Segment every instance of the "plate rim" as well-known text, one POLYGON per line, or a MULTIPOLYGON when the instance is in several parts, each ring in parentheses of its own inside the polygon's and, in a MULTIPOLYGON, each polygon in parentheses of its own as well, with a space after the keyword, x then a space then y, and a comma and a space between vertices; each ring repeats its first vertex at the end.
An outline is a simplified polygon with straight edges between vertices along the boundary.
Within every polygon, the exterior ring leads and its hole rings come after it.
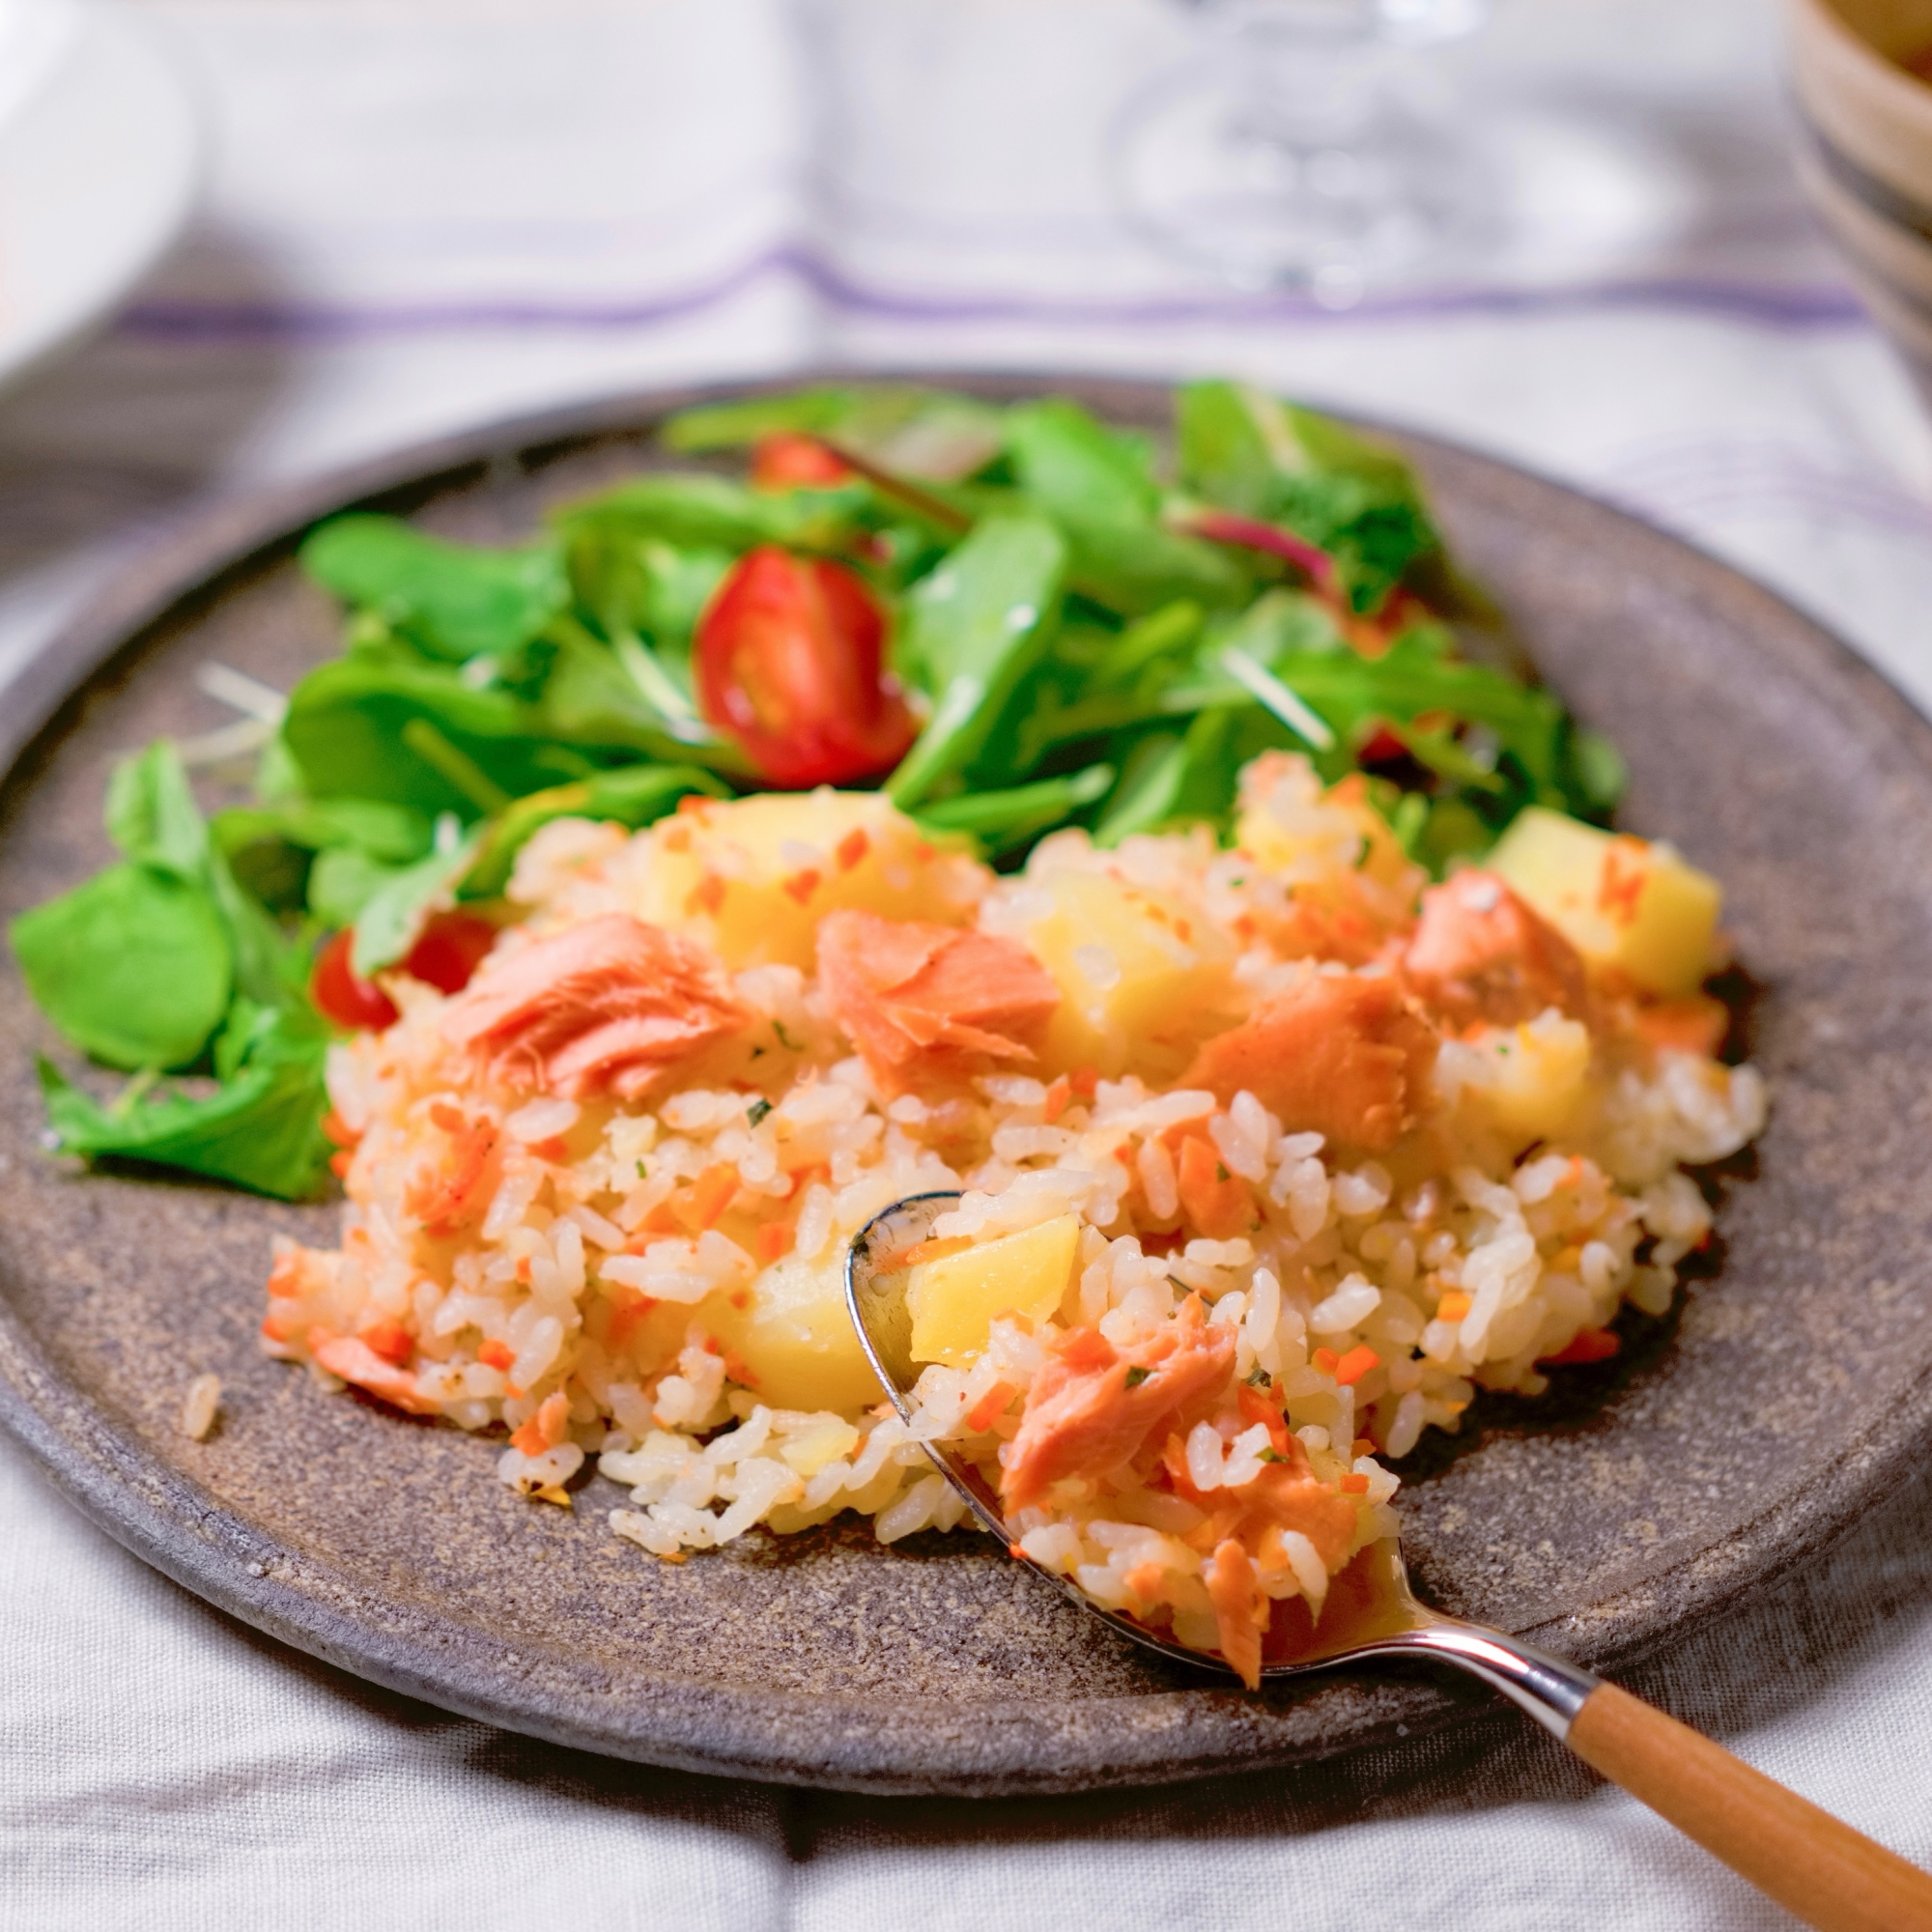
MULTIPOLYGON (((996 1795, 1174 1782, 1236 1770, 1223 1747, 1193 1759, 1169 1747, 1123 1766, 1117 1739, 1109 1765, 1044 1773, 1023 1756, 939 1776, 912 1757, 827 1744, 827 1726, 803 1726, 818 1743, 807 1753, 783 1746, 787 1718, 825 1713, 839 1701, 808 1692, 719 1690, 685 1683, 662 1702, 646 1700, 644 1727, 611 1720, 615 1700, 504 1697, 478 1691, 472 1644, 494 1647, 514 1663, 509 1640, 388 1599, 380 1621, 293 1586, 291 1576, 332 1574, 238 1517, 58 1373, 9 1301, 0 1297, 0 1422, 71 1503, 138 1557, 227 1613, 301 1651, 388 1689, 496 1725, 571 1747, 699 1773, 870 1792, 996 1795), (55 1388, 71 1391, 86 1427, 64 1422, 55 1388), (465 1633, 462 1645, 433 1641, 437 1629, 465 1633)), ((444 434, 305 477, 226 496, 171 521, 31 656, 10 687, 0 729, 0 783, 9 784, 53 744, 87 685, 180 604, 250 568, 325 515, 447 483, 464 472, 601 436, 639 433, 676 409, 831 381, 927 383, 1004 396, 1077 388, 1159 403, 1173 381, 1058 371, 806 368, 786 375, 633 389, 444 434)), ((1831 1547, 1910 1478, 1932 1428, 1932 1360, 1829 1469, 1713 1543, 1596 1605, 1527 1627, 1523 1635, 1600 1668, 1626 1665, 1758 1597, 1831 1547), (1592 1637, 1664 1592, 1679 1604, 1659 1627, 1601 1643, 1592 1637)), ((1415 447, 1537 485, 1640 530, 1659 554, 1695 571, 1698 602, 1714 588, 1766 613, 1932 778, 1932 721, 1879 668, 1806 611, 1676 532, 1522 464, 1437 436, 1347 411, 1350 420, 1415 447)), ((1241 1769, 1369 1748, 1394 1735, 1394 1718, 1309 1747, 1239 1760, 1241 1769)), ((1408 1736, 1457 1720, 1459 1708, 1440 1698, 1433 1711, 1404 1710, 1408 1736)), ((975 1706, 986 1721, 1005 1706, 975 1706)))

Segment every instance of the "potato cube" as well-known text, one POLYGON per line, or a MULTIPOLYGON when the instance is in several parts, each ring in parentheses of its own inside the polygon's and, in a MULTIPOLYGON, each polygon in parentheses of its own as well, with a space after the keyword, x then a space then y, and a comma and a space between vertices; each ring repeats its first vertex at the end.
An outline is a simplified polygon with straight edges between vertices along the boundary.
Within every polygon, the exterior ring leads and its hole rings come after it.
POLYGON ((1071 1282, 1080 1231, 1078 1219, 1068 1213, 1019 1232, 979 1242, 965 1251, 914 1264, 907 1286, 907 1305, 912 1317, 911 1354, 914 1360, 965 1368, 984 1350, 993 1320, 1010 1312, 1037 1323, 1057 1311, 1071 1282))
POLYGON ((755 1393, 775 1408, 847 1410, 873 1405, 884 1394, 852 1324, 845 1297, 841 1256, 809 1263, 791 1257, 764 1269, 753 1281, 743 1309, 720 1295, 706 1306, 706 1315, 722 1342, 739 1357, 751 1375, 755 1393))
POLYGON ((1576 1122, 1591 1090, 1592 1038, 1585 1025, 1551 1010, 1533 1021, 1511 1028, 1490 1028, 1459 1045, 1455 1064, 1462 1078, 1463 1103, 1473 1104, 1492 1124, 1521 1143, 1557 1136, 1576 1122))
POLYGON ((712 944, 731 968, 779 963, 813 970, 817 923, 833 909, 861 909, 890 918, 957 924, 968 919, 989 881, 985 869, 961 853, 940 851, 880 793, 839 793, 827 787, 809 793, 763 793, 727 801, 705 801, 659 822, 649 833, 648 865, 639 883, 639 917, 712 944))
POLYGON ((1593 969, 1622 973, 1637 986, 1667 998, 1694 992, 1714 966, 1722 890, 1715 879, 1690 866, 1669 844, 1600 830, 1548 810, 1532 807, 1520 813, 1492 851, 1487 865, 1575 945, 1593 969))
POLYGON ((1189 1063, 1200 1039, 1233 1016, 1222 1010, 1229 982, 1231 947, 1222 935, 1168 911, 1154 896, 1103 872, 1068 868, 1049 872, 1039 881, 1051 909, 1013 933, 1053 978, 1064 995, 1041 1042, 1040 1068, 1046 1075, 1088 1067, 1110 1079, 1130 1071, 1155 1081, 1174 1078, 1189 1063))

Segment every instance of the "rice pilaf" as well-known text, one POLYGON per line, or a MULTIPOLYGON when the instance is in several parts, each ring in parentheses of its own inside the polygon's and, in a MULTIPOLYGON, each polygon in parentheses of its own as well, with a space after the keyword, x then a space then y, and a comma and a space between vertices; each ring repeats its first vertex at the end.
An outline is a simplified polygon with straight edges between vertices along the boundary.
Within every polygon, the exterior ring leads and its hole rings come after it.
POLYGON ((339 1249, 278 1244, 263 1335, 270 1350, 413 1413, 512 1434, 498 1469, 509 1486, 559 1505, 588 1458, 631 1493, 614 1532, 671 1562, 762 1525, 783 1533, 859 1510, 887 1544, 964 1514, 921 1444, 946 1440, 984 1467, 1029 1556, 1254 1680, 1288 1599, 1318 1614, 1331 1579, 1364 1545, 1394 1530, 1395 1461, 1431 1427, 1453 1431, 1478 1387, 1537 1394, 1549 1365, 1609 1354, 1622 1303, 1662 1314, 1711 1212, 1684 1167, 1726 1157, 1760 1131, 1766 1099, 1756 1072, 1715 1058, 1723 1012, 1696 989, 1710 964, 1710 919, 1658 934, 1613 868, 1680 866, 1666 849, 1599 834, 1604 880, 1566 913, 1564 865, 1533 853, 1431 887, 1352 779, 1325 791, 1303 759, 1271 752, 1246 770, 1235 849, 1198 829, 1095 848, 1080 831, 1053 834, 1010 878, 933 843, 877 793, 700 799, 643 832, 567 818, 542 828, 520 854, 507 897, 520 915, 463 993, 390 975, 398 1023, 335 1047, 328 1079, 347 1202, 339 1249), (893 1201, 944 1189, 963 1196, 913 1260, 919 1409, 910 1427, 883 1405, 843 1306, 842 1264, 849 1239, 893 1201))

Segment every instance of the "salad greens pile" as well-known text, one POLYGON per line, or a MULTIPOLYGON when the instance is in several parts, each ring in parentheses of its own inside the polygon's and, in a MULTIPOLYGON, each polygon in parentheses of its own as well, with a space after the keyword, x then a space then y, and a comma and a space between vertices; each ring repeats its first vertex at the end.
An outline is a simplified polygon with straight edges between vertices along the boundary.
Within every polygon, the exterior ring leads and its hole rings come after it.
POLYGON ((122 861, 13 923, 11 940, 32 994, 66 1039, 130 1081, 104 1103, 42 1063, 51 1128, 63 1149, 176 1168, 291 1199, 315 1192, 327 1169, 323 1060, 334 1029, 311 994, 319 942, 354 930, 347 960, 357 981, 410 959, 433 914, 499 898, 522 842, 564 814, 647 825, 693 792, 723 797, 762 787, 754 742, 705 702, 706 614, 747 554, 769 549, 852 573, 883 614, 913 741, 878 783, 920 822, 1009 867, 1045 832, 1077 823, 1101 843, 1195 820, 1228 833, 1239 766, 1269 747, 1303 751, 1330 781, 1357 769, 1407 851, 1434 871, 1484 850, 1527 803, 1604 820, 1623 782, 1617 754, 1543 690, 1483 660, 1456 621, 1470 611, 1413 474, 1398 457, 1332 420, 1229 382, 1179 388, 1171 450, 1055 396, 1009 405, 906 386, 823 387, 694 409, 664 426, 665 449, 698 463, 643 474, 554 512, 528 544, 497 550, 449 544, 387 516, 345 514, 310 532, 299 561, 347 610, 343 651, 295 687, 260 755, 251 802, 203 817, 177 747, 160 741, 114 772, 105 822, 122 861))

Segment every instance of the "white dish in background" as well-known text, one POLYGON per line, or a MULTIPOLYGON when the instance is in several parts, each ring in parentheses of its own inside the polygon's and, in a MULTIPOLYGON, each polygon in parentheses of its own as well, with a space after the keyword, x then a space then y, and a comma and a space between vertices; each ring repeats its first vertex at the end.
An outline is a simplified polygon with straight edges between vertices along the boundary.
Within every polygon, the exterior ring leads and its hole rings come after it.
POLYGON ((127 294, 175 238, 193 206, 201 171, 202 140, 198 115, 184 81, 142 24, 126 14, 75 0, 0 0, 0 385, 14 381, 98 320, 127 294))

